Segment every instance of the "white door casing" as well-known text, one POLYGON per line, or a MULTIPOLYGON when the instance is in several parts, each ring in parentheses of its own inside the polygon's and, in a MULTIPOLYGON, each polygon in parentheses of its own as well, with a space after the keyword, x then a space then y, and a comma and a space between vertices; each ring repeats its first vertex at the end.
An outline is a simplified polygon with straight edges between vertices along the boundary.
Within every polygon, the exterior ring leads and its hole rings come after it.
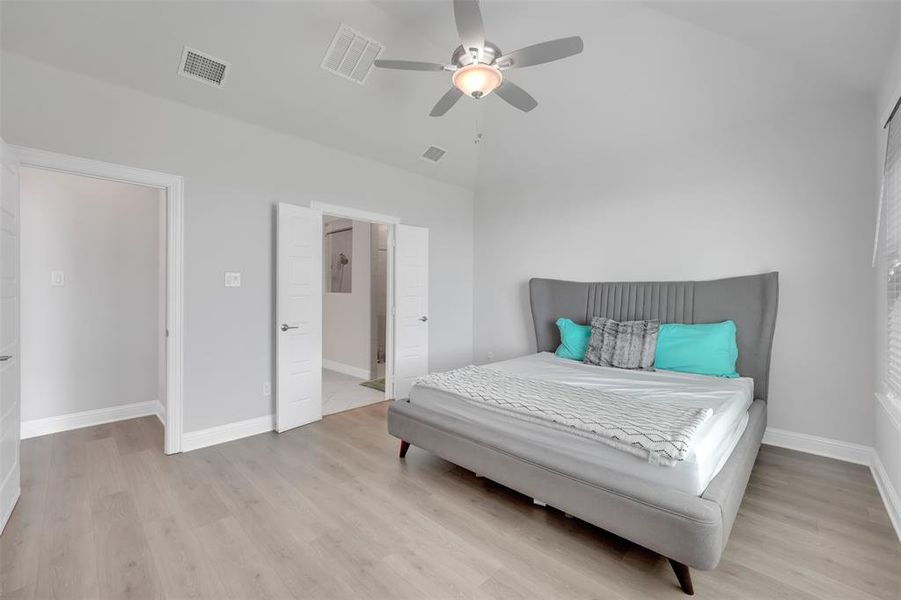
POLYGON ((321 210, 282 203, 278 205, 277 228, 276 355, 276 431, 281 432, 322 419, 321 384, 322 354, 322 243, 323 219, 321 210))
POLYGON ((414 379, 428 373, 429 363, 428 351, 429 331, 428 314, 428 257, 429 231, 425 228, 397 224, 394 233, 394 298, 393 377, 394 399, 407 398, 414 379))
POLYGON ((12 150, 0 139, 0 153, 2 157, 2 167, 0 171, 0 533, 5 526, 20 495, 19 447, 20 435, 19 299, 19 189, 18 162, 12 150))

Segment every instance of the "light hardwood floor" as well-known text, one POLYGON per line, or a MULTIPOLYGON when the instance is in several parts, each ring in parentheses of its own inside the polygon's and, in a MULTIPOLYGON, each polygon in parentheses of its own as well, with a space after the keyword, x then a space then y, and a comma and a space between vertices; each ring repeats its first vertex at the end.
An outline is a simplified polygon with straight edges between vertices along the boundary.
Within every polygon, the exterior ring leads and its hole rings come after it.
MULTIPOLYGON (((0 541, 0 594, 5 598, 215 598, 684 598, 668 565, 660 556, 553 510, 534 507, 529 499, 412 447, 404 462, 397 459, 397 441, 385 433, 385 403, 328 417, 322 422, 280 435, 266 434, 169 458, 161 455, 162 427, 151 417, 31 439, 22 443, 23 494, 0 541)), ((697 598, 901 598, 901 549, 867 468, 764 446, 721 565, 715 571, 693 573, 697 598)))

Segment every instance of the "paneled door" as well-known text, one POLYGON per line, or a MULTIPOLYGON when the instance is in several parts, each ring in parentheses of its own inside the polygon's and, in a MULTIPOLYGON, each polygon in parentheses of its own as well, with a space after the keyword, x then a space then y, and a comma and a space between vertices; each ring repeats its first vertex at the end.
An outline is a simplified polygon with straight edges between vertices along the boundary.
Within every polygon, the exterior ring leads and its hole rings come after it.
POLYGON ((0 533, 6 524, 20 495, 19 447, 20 435, 20 384, 19 351, 19 190, 18 163, 11 149, 0 139, 0 152, 2 156, 2 167, 0 171, 0 533))
POLYGON ((394 267, 394 354, 392 380, 395 400, 408 397, 413 381, 418 377, 428 373, 429 365, 428 345, 429 339, 428 293, 429 229, 397 224, 395 228, 394 267))
POLYGON ((323 291, 322 254, 323 216, 320 210, 283 203, 279 203, 277 219, 277 249, 276 338, 277 342, 276 429, 281 432, 322 419, 321 383, 322 375, 322 298, 323 291))

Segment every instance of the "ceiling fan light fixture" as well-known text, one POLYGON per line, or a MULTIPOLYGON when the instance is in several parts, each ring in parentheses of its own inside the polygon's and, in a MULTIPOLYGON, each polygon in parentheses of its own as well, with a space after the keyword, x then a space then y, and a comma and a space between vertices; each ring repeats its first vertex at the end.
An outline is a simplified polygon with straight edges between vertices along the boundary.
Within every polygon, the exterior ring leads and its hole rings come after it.
POLYGON ((455 71, 452 78, 453 85, 466 95, 478 99, 489 94, 502 84, 503 78, 501 71, 496 66, 480 63, 475 63, 461 68, 455 71))

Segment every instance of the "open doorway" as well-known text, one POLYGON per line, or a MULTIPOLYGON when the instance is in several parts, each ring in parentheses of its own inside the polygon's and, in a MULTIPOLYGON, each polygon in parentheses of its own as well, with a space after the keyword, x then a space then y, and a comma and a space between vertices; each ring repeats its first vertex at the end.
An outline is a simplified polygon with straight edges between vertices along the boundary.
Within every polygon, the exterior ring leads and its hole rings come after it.
MULTIPOLYGON (((429 233, 427 228, 403 224, 396 217, 313 201, 309 207, 279 202, 276 213, 277 231, 276 254, 276 403, 276 431, 282 432, 320 420, 323 415, 323 368, 334 371, 335 364, 326 362, 323 307, 331 276, 326 257, 325 226, 337 219, 324 219, 326 215, 347 222, 330 225, 335 230, 350 227, 353 232, 353 222, 362 223, 361 234, 373 239, 370 224, 382 224, 387 228, 384 237, 386 283, 384 362, 385 392, 372 400, 407 398, 414 379, 428 372, 428 299, 429 233)), ((343 271, 334 273, 334 287, 356 286, 354 272, 360 264, 349 267, 352 257, 345 247, 343 260, 340 251, 334 252, 336 268, 343 263, 343 271)), ((378 379, 378 358, 375 369, 365 360, 351 374, 356 380, 342 387, 354 390, 367 380, 378 379)), ((357 344, 358 348, 378 350, 379 339, 370 338, 357 344)), ((360 289, 372 291, 370 285, 362 284, 360 289)), ((372 268, 368 258, 362 265, 372 268)), ((371 331, 370 326, 362 326, 363 331, 371 331)), ((369 314, 361 310, 357 316, 369 314)))
POLYGON ((323 339, 322 412, 324 416, 376 403, 386 399, 385 377, 387 353, 387 283, 388 225, 328 215, 323 215, 323 339))
POLYGON ((166 396, 166 189, 34 167, 22 167, 19 172, 21 260, 21 436, 27 438, 83 427, 144 417, 130 432, 132 442, 163 451, 166 396))
MULTIPOLYGON (((72 218, 56 226, 65 228, 58 237, 44 240, 64 260, 76 260, 57 247, 81 239, 80 262, 67 271, 66 266, 44 264, 36 276, 37 285, 57 296, 71 296, 81 299, 83 310, 90 311, 113 298, 118 307, 139 307, 152 300, 155 304, 155 316, 143 318, 141 327, 151 331, 141 343, 142 360, 132 361, 133 372, 116 367, 116 355, 97 366, 102 371, 90 371, 91 344, 99 343, 104 352, 117 346, 131 353, 131 342, 125 339, 137 330, 132 312, 119 314, 112 329, 103 311, 94 311, 92 324, 68 315, 51 334, 57 338, 51 352, 62 352, 62 339, 78 341, 76 350, 67 350, 68 373, 57 365, 51 374, 54 381, 75 375, 82 385, 84 379, 106 376, 105 386, 117 381, 136 381, 135 372, 154 380, 141 386, 125 384, 116 404, 82 410, 83 404, 66 395, 72 390, 64 390, 63 415, 47 416, 16 410, 16 418, 22 424, 15 434, 39 435, 144 416, 150 421, 162 421, 164 433, 163 451, 167 454, 181 452, 183 411, 184 235, 184 184, 180 176, 13 145, 7 151, 15 160, 16 172, 28 170, 43 174, 47 179, 58 179, 55 194, 65 187, 64 178, 82 182, 86 189, 102 185, 110 203, 118 194, 109 190, 142 190, 154 205, 147 214, 126 216, 101 210, 90 218, 87 211, 68 210, 72 218), (115 238, 125 243, 123 234, 140 223, 156 242, 154 257, 131 262, 109 246, 115 238), (132 303, 124 294, 139 280, 154 289, 132 303), (100 280, 87 284, 99 275, 86 269, 106 265, 117 275, 104 284, 100 280)), ((31 370, 31 346, 41 341, 31 339, 31 331, 50 321, 52 314, 41 314, 32 319, 37 325, 22 324, 22 367, 31 370)), ((28 192, 15 177, 15 192, 22 205, 20 218, 32 220, 28 192)), ((22 262, 29 261, 34 234, 22 230, 22 262)), ((20 285, 14 299, 28 295, 20 285)), ((22 387, 17 368, 16 392, 22 387)), ((142 314, 153 315, 153 310, 142 310, 142 314)), ((39 240, 38 248, 47 250, 39 240)), ((19 251, 18 237, 14 250, 19 251)))

